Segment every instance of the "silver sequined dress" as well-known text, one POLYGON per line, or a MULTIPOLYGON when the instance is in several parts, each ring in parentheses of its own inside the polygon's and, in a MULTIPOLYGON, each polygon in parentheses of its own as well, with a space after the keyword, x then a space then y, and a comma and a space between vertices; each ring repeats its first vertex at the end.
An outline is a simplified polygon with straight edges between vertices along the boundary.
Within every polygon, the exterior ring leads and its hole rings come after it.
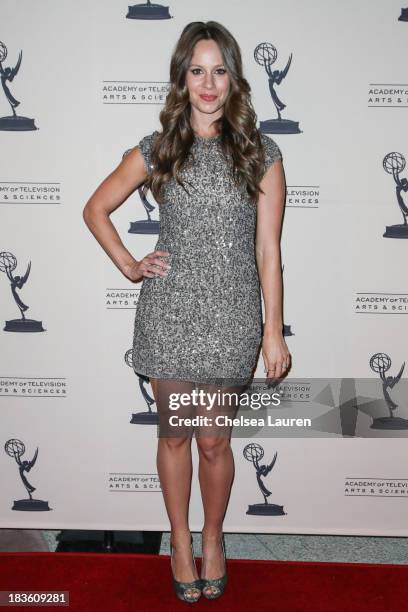
MULTIPOLYGON (((172 179, 164 186, 165 203, 159 205, 160 231, 156 244, 146 251, 163 250, 171 254, 163 259, 172 265, 167 276, 143 277, 135 314, 132 358, 134 371, 147 376, 218 384, 248 381, 253 373, 262 336, 261 292, 255 253, 256 207, 249 199, 244 189, 234 184, 230 166, 221 149, 220 136, 208 138, 195 136, 188 162, 181 174, 189 194, 172 179)), ((281 156, 280 149, 272 139, 261 133, 267 168, 281 156)), ((150 154, 156 131, 142 138, 138 145, 149 172, 152 168, 150 154)))

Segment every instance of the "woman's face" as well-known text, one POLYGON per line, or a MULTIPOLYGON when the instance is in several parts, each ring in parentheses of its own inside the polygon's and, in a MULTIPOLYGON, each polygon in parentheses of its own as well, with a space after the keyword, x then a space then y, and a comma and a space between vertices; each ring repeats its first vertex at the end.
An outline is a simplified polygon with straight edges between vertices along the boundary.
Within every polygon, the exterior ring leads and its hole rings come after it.
POLYGON ((198 112, 206 114, 212 114, 221 110, 218 114, 222 114, 222 108, 224 104, 228 94, 230 86, 230 79, 223 61, 221 53, 217 43, 213 40, 200 40, 194 47, 193 55, 189 66, 186 73, 186 85, 189 91, 192 108, 192 112, 198 112))

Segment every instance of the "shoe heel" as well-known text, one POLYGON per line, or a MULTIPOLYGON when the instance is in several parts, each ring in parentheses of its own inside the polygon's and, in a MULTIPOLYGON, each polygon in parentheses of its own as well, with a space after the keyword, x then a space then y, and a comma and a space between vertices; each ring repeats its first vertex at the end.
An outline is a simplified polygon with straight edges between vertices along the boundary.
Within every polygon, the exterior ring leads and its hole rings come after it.
MULTIPOLYGON (((187 582, 177 581, 174 576, 174 575, 171 563, 172 581, 174 590, 178 598, 185 602, 190 603, 196 603, 200 599, 201 593, 201 579, 197 579, 193 581, 187 582)), ((172 561, 173 555, 173 551, 174 549, 170 539, 170 558, 172 561)), ((193 559, 195 565, 195 560, 193 546, 193 540, 191 537, 191 548, 193 559)))

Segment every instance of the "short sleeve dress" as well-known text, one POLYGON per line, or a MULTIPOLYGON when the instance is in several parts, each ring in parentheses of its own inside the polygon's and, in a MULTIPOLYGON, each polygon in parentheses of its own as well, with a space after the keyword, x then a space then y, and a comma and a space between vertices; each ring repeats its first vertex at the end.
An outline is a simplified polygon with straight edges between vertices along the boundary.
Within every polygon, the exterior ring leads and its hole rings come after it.
MULTIPOLYGON (((188 193, 172 178, 164 187, 165 202, 159 205, 160 228, 157 242, 151 250, 167 250, 171 255, 162 258, 171 265, 167 276, 143 277, 135 314, 132 357, 134 371, 147 377, 168 378, 187 381, 220 384, 247 384, 253 374, 262 337, 262 318, 261 291, 255 253, 256 207, 250 200, 244 188, 234 183, 230 164, 221 149, 220 136, 206 138, 195 135, 188 162, 180 173, 188 193)), ((266 169, 282 156, 279 147, 270 137, 260 133, 264 151, 266 169)), ((152 169, 151 148, 158 131, 153 132, 142 138, 138 145, 149 173, 152 169)))

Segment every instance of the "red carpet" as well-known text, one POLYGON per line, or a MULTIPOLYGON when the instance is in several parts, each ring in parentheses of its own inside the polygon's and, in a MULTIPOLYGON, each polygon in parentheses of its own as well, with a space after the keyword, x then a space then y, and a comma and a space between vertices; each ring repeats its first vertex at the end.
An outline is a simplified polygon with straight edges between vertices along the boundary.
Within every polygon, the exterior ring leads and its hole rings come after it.
POLYGON ((355 612, 365 611, 376 612, 387 612, 406 609, 408 597, 408 565, 277 561, 228 560, 229 580, 225 594, 217 601, 208 601, 203 596, 197 604, 190 604, 179 601, 171 589, 169 556, 118 554, 71 553, 34 553, 0 553, 0 590, 60 590, 69 591, 71 605, 60 609, 98 612, 107 610, 111 612, 132 611, 205 610, 251 611, 326 612, 340 611, 355 612))

